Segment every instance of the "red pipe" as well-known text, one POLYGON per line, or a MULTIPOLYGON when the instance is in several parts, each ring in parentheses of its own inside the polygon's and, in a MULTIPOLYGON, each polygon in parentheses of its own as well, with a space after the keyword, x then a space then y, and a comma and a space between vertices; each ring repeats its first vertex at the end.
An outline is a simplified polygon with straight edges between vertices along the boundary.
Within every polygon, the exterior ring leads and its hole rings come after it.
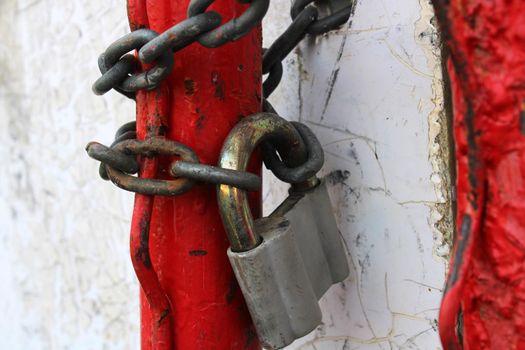
POLYGON ((439 321, 440 334, 445 349, 525 349, 525 3, 521 0, 433 0, 445 42, 450 52, 449 68, 453 100, 454 130, 456 144, 458 208, 457 231, 446 289, 442 302, 439 321))
MULTIPOLYGON (((261 349, 253 325, 226 255, 228 243, 218 211, 214 186, 195 185, 187 194, 175 197, 149 197, 137 195, 132 223, 131 255, 141 286, 141 349, 261 349), (145 267, 144 252, 149 253, 153 268, 145 267), (149 229, 145 223, 151 213, 149 229)), ((239 119, 261 110, 261 31, 259 26, 244 38, 216 49, 205 48, 196 43, 176 53, 174 70, 161 90, 150 92, 140 92, 137 97, 137 130, 140 138, 165 131, 167 137, 192 147, 198 155, 202 163, 216 165, 224 138, 239 119), (167 120, 164 128, 162 120, 165 115, 167 120)), ((189 0, 128 0, 128 13, 131 29, 145 27, 160 32, 185 19, 189 0)), ((209 8, 221 14, 224 22, 242 13, 247 6, 231 0, 218 0, 209 8)), ((158 161, 143 161, 141 176, 148 177, 167 178, 169 161, 165 159, 158 161)), ((260 193, 255 193, 252 199, 253 209, 256 214, 260 214, 260 193)), ((259 172, 261 164, 259 159, 255 159, 251 171, 259 172)))

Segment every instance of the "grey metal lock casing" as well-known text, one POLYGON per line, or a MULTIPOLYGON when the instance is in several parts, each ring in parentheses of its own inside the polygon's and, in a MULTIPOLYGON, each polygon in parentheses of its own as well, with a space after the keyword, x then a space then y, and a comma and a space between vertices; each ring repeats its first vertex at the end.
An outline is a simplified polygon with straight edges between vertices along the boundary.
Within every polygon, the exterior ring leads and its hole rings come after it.
POLYGON ((321 321, 321 311, 318 305, 317 298, 306 271, 300 251, 290 222, 285 217, 261 218, 255 221, 255 228, 263 239, 262 243, 254 249, 244 252, 232 252, 230 248, 227 253, 248 307, 260 339, 264 345, 273 348, 281 348, 285 346, 314 329, 321 321))
POLYGON ((295 232, 299 234, 297 241, 309 272, 311 281, 315 281, 316 292, 320 298, 332 284, 345 280, 349 273, 349 269, 343 240, 336 223, 325 181, 323 180, 316 187, 305 192, 291 191, 290 195, 270 216, 284 216, 291 222, 295 232), (322 253, 318 253, 317 248, 322 247, 322 253))
POLYGON ((296 339, 307 334, 320 324, 322 316, 318 301, 331 285, 348 277, 349 270, 343 243, 336 225, 325 183, 321 182, 318 186, 306 192, 292 193, 270 217, 255 220, 256 231, 263 239, 262 243, 253 249, 245 252, 234 252, 228 249, 228 255, 261 340, 267 346, 274 348, 281 348, 291 343, 296 339))

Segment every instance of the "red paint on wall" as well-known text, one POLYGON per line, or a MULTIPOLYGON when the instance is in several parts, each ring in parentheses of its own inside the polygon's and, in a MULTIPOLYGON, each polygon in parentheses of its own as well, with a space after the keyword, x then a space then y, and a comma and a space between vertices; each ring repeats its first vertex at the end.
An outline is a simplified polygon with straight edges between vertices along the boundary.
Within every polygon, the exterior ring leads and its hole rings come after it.
MULTIPOLYGON (((171 306, 170 323, 173 344, 161 344, 155 340, 156 313, 151 310, 142 290, 141 316, 142 349, 164 348, 216 350, 260 349, 260 345, 226 254, 228 243, 218 211, 214 186, 196 185, 186 194, 172 198, 154 197, 149 242, 152 263, 171 306)), ((167 84, 167 137, 192 147, 198 155, 202 163, 216 165, 223 141, 231 129, 239 119, 261 110, 261 31, 259 26, 242 39, 215 49, 207 49, 196 43, 174 54, 175 66, 167 84)), ((128 0, 128 12, 131 28, 146 27, 160 32, 185 19, 189 0, 128 0)), ((138 134, 144 134, 148 116, 147 107, 158 99, 154 92, 142 93, 137 99, 138 134)), ((223 15, 223 22, 241 14, 247 6, 234 1, 218 0, 209 8, 223 15)), ((159 178, 168 178, 168 160, 161 160, 157 172, 159 178)), ((260 194, 256 193, 252 199, 254 212, 260 212, 260 194)), ((260 171, 260 161, 256 160, 254 172, 260 171)))
POLYGON ((446 290, 442 302, 439 324, 444 349, 525 349, 525 3, 521 0, 433 0, 445 43, 450 51, 449 67, 453 100, 454 129, 456 146, 458 207, 457 230, 446 290))

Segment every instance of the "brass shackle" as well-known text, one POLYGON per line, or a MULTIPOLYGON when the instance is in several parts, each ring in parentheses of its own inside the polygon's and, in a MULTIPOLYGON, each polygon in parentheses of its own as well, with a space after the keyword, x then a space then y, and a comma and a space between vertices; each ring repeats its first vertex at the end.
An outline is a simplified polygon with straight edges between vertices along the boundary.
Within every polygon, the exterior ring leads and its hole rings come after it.
MULTIPOLYGON (((299 166, 307 160, 308 154, 304 143, 299 133, 291 123, 275 114, 263 112, 244 118, 233 128, 223 144, 218 165, 222 168, 245 171, 249 160, 255 148, 262 142, 270 142, 277 150, 284 163, 290 167, 299 166)), ((217 185, 217 193, 219 209, 231 246, 231 250, 236 252, 249 250, 257 246, 260 242, 260 236, 255 232, 253 219, 248 202, 246 191, 229 185, 217 185)))

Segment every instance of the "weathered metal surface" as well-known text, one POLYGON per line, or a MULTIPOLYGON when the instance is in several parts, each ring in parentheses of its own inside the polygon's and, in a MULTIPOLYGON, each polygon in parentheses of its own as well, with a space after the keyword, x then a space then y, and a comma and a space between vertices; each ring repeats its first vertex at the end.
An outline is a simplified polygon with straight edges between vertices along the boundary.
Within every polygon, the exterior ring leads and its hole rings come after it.
MULTIPOLYGON (((133 171, 128 172, 133 174, 138 172, 139 168, 136 157, 123 154, 119 152, 108 152, 107 150, 124 140, 137 139, 136 126, 136 121, 132 121, 124 124, 118 128, 115 134, 115 139, 109 148, 106 147, 103 153, 111 153, 115 157, 120 158, 114 162, 110 158, 108 164, 121 170, 125 171, 125 169, 119 167, 118 163, 123 163, 127 161, 126 168, 133 171)), ((90 150, 86 149, 89 156, 100 161, 99 172, 100 177, 105 180, 109 180, 105 165, 108 157, 104 154, 90 154, 90 150)), ((91 153, 93 153, 93 149, 91 146, 91 153)), ((133 93, 133 100, 135 97, 133 93)))
POLYGON ((175 161, 171 167, 171 173, 177 177, 184 177, 210 184, 223 184, 232 186, 249 191, 256 191, 260 190, 262 185, 260 176, 244 171, 237 171, 229 169, 225 169, 218 167, 183 161, 175 161))
POLYGON ((201 34, 209 31, 220 25, 221 21, 221 17, 217 12, 210 11, 189 18, 175 25, 162 33, 150 41, 139 50, 139 57, 142 62, 147 63, 151 63, 165 52, 170 50, 177 51, 194 42, 201 34))
POLYGON ((331 14, 326 16, 319 20, 319 9, 314 5, 312 0, 302 1, 297 0, 292 3, 291 16, 293 21, 286 29, 272 44, 268 49, 264 49, 263 54, 262 70, 263 74, 270 74, 263 84, 263 93, 265 98, 268 98, 278 85, 282 77, 283 73, 282 62, 306 35, 308 33, 315 35, 324 34, 341 26, 347 22, 354 9, 355 2, 350 0, 328 1, 331 8, 333 10, 331 14), (335 8, 342 4, 342 8, 335 8))
POLYGON ((281 348, 312 331, 322 321, 318 301, 330 286, 348 277, 348 263, 325 185, 319 183, 315 175, 323 163, 323 152, 314 134, 305 126, 299 123, 292 124, 272 113, 260 113, 241 120, 225 139, 218 166, 239 171, 244 171, 253 152, 259 144, 265 143, 273 147, 267 147, 272 154, 278 150, 283 160, 282 166, 285 170, 296 169, 286 167, 303 166, 309 169, 313 166, 316 170, 299 172, 307 176, 299 181, 304 192, 292 191, 290 198, 269 218, 254 220, 250 211, 246 191, 222 184, 217 187, 220 214, 230 243, 228 255, 262 343, 271 348, 281 348))
MULTIPOLYGON (((157 32, 147 29, 137 23, 131 24, 132 31, 111 44, 104 53, 99 56, 98 64, 102 75, 93 85, 93 91, 100 96, 112 88, 130 98, 134 98, 134 92, 141 90, 151 90, 158 87, 161 81, 167 77, 173 67, 173 55, 171 51, 176 51, 180 50, 196 41, 209 48, 214 48, 239 39, 249 33, 251 29, 258 25, 266 13, 269 5, 269 0, 257 0, 247 1, 251 4, 240 16, 221 25, 221 16, 216 12, 204 13, 209 6, 213 4, 215 0, 191 0, 188 6, 188 18, 176 24, 159 35, 157 32), (143 64, 152 63, 155 59, 157 62, 151 67, 142 67, 143 72, 132 74, 138 64, 133 56, 124 54, 135 49, 140 51, 138 55, 143 64), (144 50, 140 49, 145 46, 144 50)), ((137 15, 144 8, 128 12, 129 17, 137 15)))
MULTIPOLYGON (((228 255, 240 286, 244 294, 258 333, 264 345, 272 349, 279 349, 291 343, 297 338, 305 335, 315 328, 321 321, 322 317, 318 304, 318 298, 309 278, 308 272, 302 262, 302 256, 296 241, 304 232, 294 232, 293 227, 284 217, 258 219, 256 223, 256 229, 264 239, 260 245, 251 250, 243 252, 234 252, 228 249, 228 255)), ((316 266, 316 269, 326 269, 326 265, 316 266)))
MULTIPOLYGON (((141 334, 143 348, 150 348, 162 350, 169 350, 173 348, 174 337, 173 322, 173 315, 170 301, 161 284, 160 277, 162 272, 154 266, 150 249, 151 223, 154 207, 154 196, 137 193, 135 197, 130 236, 130 255, 146 304, 151 316, 148 322, 150 332, 141 334)), ((167 123, 169 102, 167 84, 162 82, 160 87, 152 91, 137 91, 136 98, 138 115, 137 120, 137 139, 145 142, 134 140, 123 141, 134 143, 137 148, 147 149, 147 142, 155 143, 164 132, 167 123)), ((144 157, 141 163, 139 174, 140 180, 147 181, 153 181, 157 176, 159 165, 159 159, 144 157)), ((113 179, 115 170, 107 166, 108 176, 113 179)), ((169 145, 167 151, 179 151, 178 147, 169 150, 169 145)))
MULTIPOLYGON (((263 94, 264 98, 268 98, 271 94, 277 87, 282 79, 283 73, 283 67, 282 62, 278 62, 278 63, 273 65, 269 70, 267 78, 263 81, 263 94)), ((263 49, 263 53, 267 49, 263 49)))
POLYGON ((125 91, 116 86, 125 79, 138 67, 138 63, 134 55, 128 54, 119 59, 113 66, 107 68, 104 57, 100 61, 100 67, 102 67, 101 71, 104 74, 96 80, 92 87, 92 91, 97 95, 102 95, 116 87, 117 91, 121 92, 130 98, 134 98, 134 94, 125 91))
POLYGON ((309 7, 300 12, 293 20, 289 27, 280 35, 264 53, 263 58, 263 74, 269 73, 275 63, 280 63, 287 56, 306 35, 306 29, 317 19, 318 11, 313 7, 309 6, 309 7))
POLYGON ((457 227, 447 284, 440 311, 440 333, 444 347, 448 349, 521 349, 525 347, 525 247, 525 181, 525 139, 523 131, 523 122, 525 94, 525 4, 520 0, 506 1, 449 1, 433 0, 444 41, 450 52, 448 66, 451 80, 457 167, 457 227))
MULTIPOLYGON (((171 180, 163 180, 152 178, 151 179, 131 176, 122 171, 107 164, 106 169, 109 179, 119 187, 125 190, 137 193, 149 195, 160 195, 167 196, 180 195, 190 190, 194 183, 190 178, 179 178, 171 180)), ((125 140, 115 145, 114 150, 126 154, 141 155, 148 159, 157 156, 177 156, 185 161, 197 163, 198 159, 197 155, 188 147, 179 143, 160 137, 150 137, 144 141, 134 140, 125 140)))
POLYGON ((270 217, 282 216, 289 220, 296 235, 296 241, 313 288, 319 299, 331 285, 344 280, 349 274, 349 270, 346 253, 342 241, 327 188, 327 181, 319 181, 312 187, 299 190, 292 188, 288 197, 275 211, 271 213, 270 217))
POLYGON ((123 172, 131 174, 137 173, 139 169, 139 166, 134 157, 129 155, 124 155, 124 154, 109 147, 103 145, 97 142, 90 142, 86 147, 87 152, 90 157, 99 161, 103 163, 100 167, 104 169, 103 173, 99 171, 102 178, 107 178, 107 173, 104 164, 110 165, 112 167, 118 169, 123 172))
POLYGON ((110 180, 122 189, 142 194, 171 196, 183 194, 191 188, 195 181, 210 184, 225 184, 251 191, 258 191, 261 187, 261 177, 245 171, 237 171, 198 163, 199 159, 193 150, 186 146, 176 142, 159 137, 151 138, 145 141, 137 141, 136 122, 129 122, 120 127, 117 131, 111 147, 107 147, 97 142, 91 142, 85 147, 89 156, 101 162, 99 169, 99 174, 103 180, 110 180), (137 161, 137 156, 153 157, 158 156, 180 157, 180 160, 174 160, 170 167, 170 174, 177 179, 143 179, 126 175, 138 173, 139 165, 137 161))

